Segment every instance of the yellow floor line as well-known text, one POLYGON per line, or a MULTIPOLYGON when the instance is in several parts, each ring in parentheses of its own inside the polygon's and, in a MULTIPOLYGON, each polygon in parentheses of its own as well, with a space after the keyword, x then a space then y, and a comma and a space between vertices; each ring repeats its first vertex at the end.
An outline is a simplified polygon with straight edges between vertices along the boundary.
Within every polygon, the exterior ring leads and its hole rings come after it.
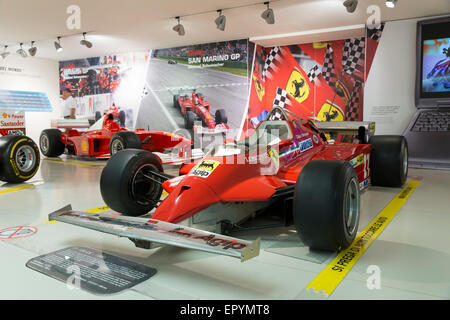
POLYGON ((23 185, 21 186, 20 186, 4 190, 0 190, 0 194, 8 193, 11 192, 21 190, 27 188, 34 187, 34 185, 23 185))
POLYGON ((72 161, 68 161, 58 160, 54 159, 44 158, 44 160, 59 163, 66 164, 79 165, 91 167, 103 167, 106 165, 100 164, 92 164, 80 162, 72 161))
POLYGON ((306 288, 307 291, 313 292, 328 296, 332 293, 364 253, 391 221, 408 199, 409 197, 420 183, 420 181, 412 180, 408 184, 378 215, 362 232, 360 232, 350 247, 340 252, 337 256, 306 288))

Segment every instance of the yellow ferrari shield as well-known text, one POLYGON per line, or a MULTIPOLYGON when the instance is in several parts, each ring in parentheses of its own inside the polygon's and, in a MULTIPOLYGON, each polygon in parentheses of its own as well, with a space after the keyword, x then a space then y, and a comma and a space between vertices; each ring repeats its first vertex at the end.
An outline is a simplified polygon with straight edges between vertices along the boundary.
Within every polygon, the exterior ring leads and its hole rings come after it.
POLYGON ((256 93, 257 93, 258 98, 262 103, 263 96, 265 95, 265 91, 264 87, 259 80, 255 75, 253 75, 254 85, 256 93))
POLYGON ((342 109, 338 106, 334 104, 333 104, 329 101, 328 101, 323 104, 317 116, 320 122, 321 121, 342 121, 344 120, 343 113, 342 109))
POLYGON ((297 102, 301 103, 306 100, 309 96, 310 90, 309 86, 307 82, 303 76, 299 71, 294 69, 292 72, 287 84, 286 90, 297 102))

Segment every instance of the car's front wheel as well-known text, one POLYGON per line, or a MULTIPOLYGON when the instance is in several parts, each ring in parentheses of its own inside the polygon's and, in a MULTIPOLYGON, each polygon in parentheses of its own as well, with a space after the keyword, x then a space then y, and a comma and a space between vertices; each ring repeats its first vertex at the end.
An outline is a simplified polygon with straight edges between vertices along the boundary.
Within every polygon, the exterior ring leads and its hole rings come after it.
POLYGON ((353 167, 347 161, 327 160, 316 160, 308 163, 302 170, 297 180, 294 197, 294 223, 298 233, 303 242, 312 249, 331 251, 337 251, 347 248, 354 240, 358 230, 360 211, 360 193, 358 177, 353 167))
POLYGON ((128 216, 140 216, 149 212, 157 205, 162 193, 161 183, 164 181, 154 173, 163 173, 163 168, 159 159, 152 153, 144 150, 132 149, 127 149, 112 156, 103 170, 101 175, 100 184, 101 194, 103 199, 107 206, 116 211, 128 216))
POLYGON ((136 133, 129 131, 121 131, 116 133, 115 133, 111 139, 110 144, 110 151, 111 157, 120 151, 127 149, 141 149, 142 144, 139 138, 136 133))

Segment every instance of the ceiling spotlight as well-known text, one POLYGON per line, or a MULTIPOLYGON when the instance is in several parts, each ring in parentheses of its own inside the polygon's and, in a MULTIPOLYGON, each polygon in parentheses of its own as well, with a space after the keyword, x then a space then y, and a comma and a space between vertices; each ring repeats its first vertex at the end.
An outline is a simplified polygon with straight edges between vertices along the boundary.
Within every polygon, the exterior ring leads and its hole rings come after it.
POLYGON ((89 41, 85 39, 86 32, 84 32, 83 35, 83 40, 80 41, 80 44, 86 46, 87 48, 91 48, 92 47, 92 43, 89 41))
POLYGON ((226 30, 225 29, 226 22, 226 18, 223 14, 222 16, 222 10, 217 10, 218 14, 219 12, 219 17, 215 19, 215 23, 217 28, 218 29, 222 31, 226 30))
POLYGON ((395 7, 398 0, 386 0, 386 6, 389 8, 393 8, 395 7))
POLYGON ((28 56, 25 50, 23 50, 22 45, 23 47, 23 43, 20 43, 20 49, 19 49, 15 52, 20 55, 24 58, 26 58, 28 56))
POLYGON ((2 58, 3 59, 4 59, 11 53, 6 51, 8 46, 4 46, 4 50, 3 53, 0 54, 0 55, 2 58))
POLYGON ((34 46, 35 41, 31 41, 31 46, 29 50, 28 51, 30 55, 31 56, 35 56, 37 51, 37 47, 34 46))
POLYGON ((54 44, 55 48, 58 53, 62 51, 63 51, 63 49, 60 43, 60 41, 61 37, 57 37, 57 41, 54 42, 54 44))
POLYGON ((261 14, 261 16, 267 23, 268 24, 273 24, 275 23, 275 19, 273 9, 270 8, 269 5, 270 2, 264 2, 265 5, 267 5, 267 9, 261 14))
POLYGON ((178 33, 179 36, 184 36, 185 34, 185 30, 183 25, 181 24, 180 23, 180 17, 176 17, 176 18, 178 22, 178 24, 177 25, 173 27, 173 30, 178 33))
POLYGON ((347 12, 351 13, 355 12, 356 9, 358 4, 358 0, 347 0, 342 4, 346 7, 347 11, 347 12))

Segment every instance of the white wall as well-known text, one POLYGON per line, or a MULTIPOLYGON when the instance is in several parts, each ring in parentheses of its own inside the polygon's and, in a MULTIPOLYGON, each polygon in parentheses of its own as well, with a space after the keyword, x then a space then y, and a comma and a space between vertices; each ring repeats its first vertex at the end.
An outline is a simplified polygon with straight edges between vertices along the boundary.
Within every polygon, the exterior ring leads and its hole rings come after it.
POLYGON ((53 108, 53 113, 47 112, 26 112, 25 118, 27 134, 37 143, 42 130, 50 127, 50 119, 59 117, 60 113, 59 98, 59 79, 58 62, 53 60, 49 60, 29 57, 23 58, 15 54, 11 54, 4 60, 0 60, 0 66, 19 68, 23 69, 21 73, 5 72, 0 72, 0 89, 11 90, 16 90, 46 92, 53 108))

